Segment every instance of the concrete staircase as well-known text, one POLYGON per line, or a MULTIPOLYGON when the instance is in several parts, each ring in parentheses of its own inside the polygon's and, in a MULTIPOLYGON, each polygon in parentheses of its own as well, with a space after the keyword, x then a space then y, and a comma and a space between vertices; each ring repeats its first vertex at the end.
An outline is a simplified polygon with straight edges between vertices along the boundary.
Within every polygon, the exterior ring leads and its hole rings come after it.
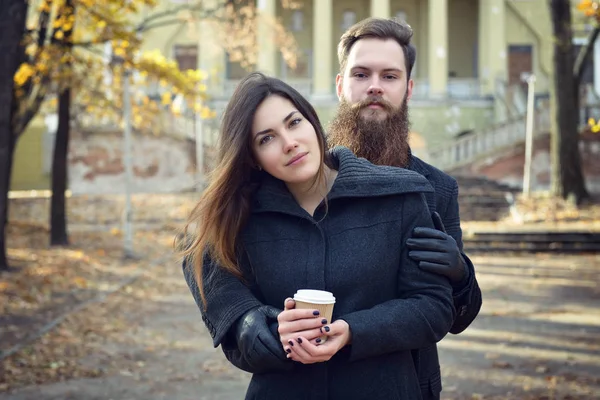
MULTIPOLYGON (((504 122, 459 138, 452 143, 430 149, 428 158, 433 165, 452 174, 452 171, 488 156, 500 153, 524 142, 526 137, 526 115, 520 115, 504 122)), ((520 190, 507 186, 483 177, 454 175, 459 184, 459 203, 462 221, 497 221, 507 215, 515 194, 520 190)), ((534 116, 534 137, 550 131, 550 112, 549 107, 545 106, 537 109, 534 116)))
POLYGON ((454 176, 459 185, 459 202, 461 221, 497 221, 503 218, 509 213, 509 209, 512 203, 513 194, 519 190, 483 177, 459 176, 454 176))

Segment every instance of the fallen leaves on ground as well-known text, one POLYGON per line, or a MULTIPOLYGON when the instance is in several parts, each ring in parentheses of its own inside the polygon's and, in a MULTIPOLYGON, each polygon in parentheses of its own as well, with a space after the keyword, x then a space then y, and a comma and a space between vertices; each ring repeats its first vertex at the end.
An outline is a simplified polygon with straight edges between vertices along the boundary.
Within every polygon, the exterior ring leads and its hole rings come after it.
MULTIPOLYGON (((164 223, 181 222, 185 220, 199 198, 199 193, 193 193, 165 194, 134 194, 131 201, 132 217, 133 222, 164 223)), ((123 212, 125 208, 125 197, 121 195, 102 194, 104 195, 73 195, 66 198, 68 223, 72 225, 122 224, 123 212)), ((35 222, 43 226, 48 227, 50 203, 50 198, 46 196, 23 196, 10 199, 9 218, 11 222, 35 222)))
MULTIPOLYGON (((20 343, 58 317, 65 315, 82 303, 114 290, 122 282, 159 260, 173 255, 173 239, 181 223, 173 223, 169 218, 183 219, 194 198, 188 196, 176 207, 178 201, 159 199, 149 200, 147 195, 136 202, 138 216, 160 222, 151 229, 137 229, 134 238, 134 251, 138 259, 123 259, 123 240, 120 234, 115 234, 115 229, 75 230, 70 235, 70 246, 50 248, 48 228, 40 223, 40 217, 47 209, 47 199, 34 198, 22 205, 22 199, 11 199, 11 221, 8 227, 8 256, 12 271, 0 273, 0 350, 5 351, 20 343), (141 206, 152 206, 150 210, 143 210, 141 206)), ((126 286, 111 297, 112 308, 92 303, 85 311, 71 314, 53 330, 23 349, 0 362, 0 391, 31 384, 51 382, 80 377, 92 377, 104 373, 109 366, 90 366, 83 369, 80 360, 95 351, 102 351, 101 343, 110 335, 120 332, 128 327, 124 321, 134 315, 136 307, 146 294, 137 286, 126 286)), ((72 228, 79 222, 101 226, 118 217, 118 208, 113 201, 93 199, 82 196, 70 199, 69 223, 72 228), (105 215, 105 219, 96 222, 93 215, 105 215)), ((161 284, 154 281, 153 291, 160 290, 161 284)))

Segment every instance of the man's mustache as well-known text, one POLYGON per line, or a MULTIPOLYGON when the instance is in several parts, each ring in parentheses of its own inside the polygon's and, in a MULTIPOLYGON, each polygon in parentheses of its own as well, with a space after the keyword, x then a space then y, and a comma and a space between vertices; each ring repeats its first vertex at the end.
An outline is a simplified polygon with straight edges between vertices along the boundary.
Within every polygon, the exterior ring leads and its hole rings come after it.
POLYGON ((371 96, 355 104, 354 107, 357 110, 361 110, 373 104, 377 104, 389 112, 393 110, 393 105, 389 102, 385 100, 380 96, 371 96))

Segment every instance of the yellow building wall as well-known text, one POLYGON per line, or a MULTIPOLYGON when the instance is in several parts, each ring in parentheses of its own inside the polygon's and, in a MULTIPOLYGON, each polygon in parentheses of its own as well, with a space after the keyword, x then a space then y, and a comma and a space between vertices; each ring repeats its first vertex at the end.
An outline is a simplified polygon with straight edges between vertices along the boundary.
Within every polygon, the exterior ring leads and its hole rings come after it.
MULTIPOLYGON (((49 173, 45 173, 42 165, 44 157, 43 152, 46 151, 50 152, 50 149, 43 149, 43 136, 46 129, 43 119, 40 117, 35 117, 21 136, 17 143, 14 156, 11 178, 11 190, 36 190, 49 189, 50 185, 50 177, 49 173)), ((49 156, 51 160, 51 154, 49 156)))

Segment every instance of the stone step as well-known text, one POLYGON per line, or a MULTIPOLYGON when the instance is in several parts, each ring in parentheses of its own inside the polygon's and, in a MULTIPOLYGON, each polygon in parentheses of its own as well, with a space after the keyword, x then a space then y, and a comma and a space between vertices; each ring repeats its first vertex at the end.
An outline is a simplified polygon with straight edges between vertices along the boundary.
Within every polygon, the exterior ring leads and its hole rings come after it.
POLYGON ((470 253, 483 252, 487 253, 494 252, 516 252, 539 253, 596 253, 600 252, 600 232, 590 231, 543 231, 539 232, 533 231, 505 231, 501 232, 478 232, 471 235, 466 235, 463 239, 465 252, 470 253))
POLYGON ((466 221, 497 221, 508 215, 511 202, 511 194, 518 190, 511 187, 481 176, 474 176, 458 175, 454 177, 457 181, 459 185, 459 198, 458 198, 461 216, 461 220, 466 221))

